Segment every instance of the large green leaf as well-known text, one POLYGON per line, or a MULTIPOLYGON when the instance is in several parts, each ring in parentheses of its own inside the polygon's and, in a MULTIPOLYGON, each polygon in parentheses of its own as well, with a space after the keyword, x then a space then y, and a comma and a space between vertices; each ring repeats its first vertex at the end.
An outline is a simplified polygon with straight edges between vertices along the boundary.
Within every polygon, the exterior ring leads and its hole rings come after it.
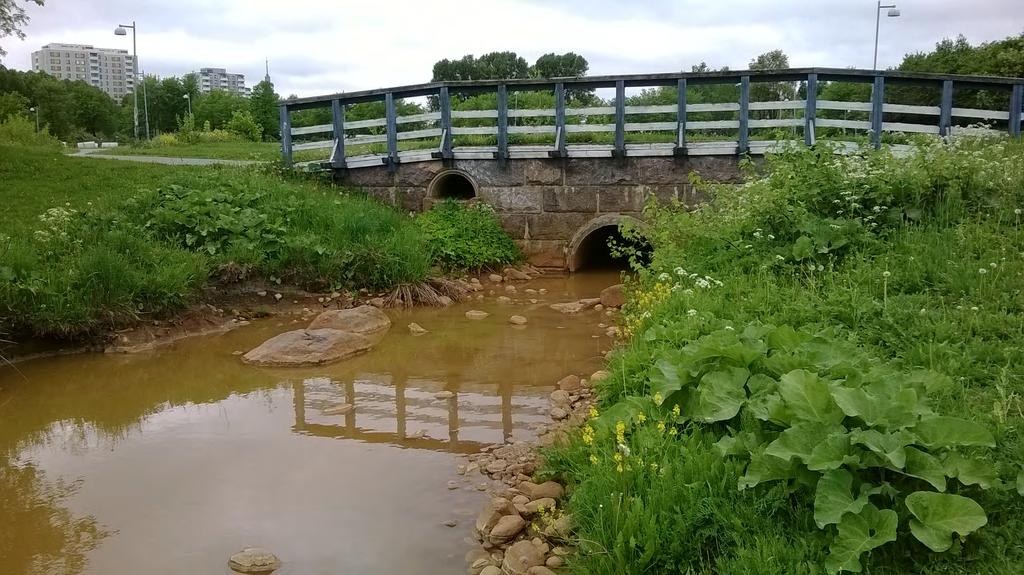
POLYGON ((925 480, 939 491, 946 491, 946 473, 942 463, 937 458, 932 455, 913 447, 908 447, 905 449, 906 459, 906 466, 904 474, 925 480))
POLYGON ((841 571, 861 572, 860 556, 864 553, 895 540, 898 521, 897 513, 890 509, 880 510, 870 503, 857 513, 847 513, 838 524, 838 532, 829 549, 829 554, 824 565, 829 573, 837 573, 841 571))
POLYGON ((688 374, 683 370, 679 369, 676 358, 671 356, 663 356, 655 362, 649 376, 650 384, 650 388, 652 395, 659 394, 663 399, 682 388, 684 383, 687 379, 688 374))
POLYGON ((745 385, 750 375, 749 371, 744 368, 730 367, 710 372, 704 375, 697 387, 697 401, 694 411, 690 414, 694 419, 708 423, 727 420, 735 417, 746 399, 745 385))
POLYGON ((744 475, 738 480, 738 485, 741 490, 758 485, 763 482, 778 480, 787 480, 797 477, 795 465, 783 459, 762 453, 755 452, 751 454, 751 458, 744 475))
POLYGON ((923 445, 929 447, 978 446, 995 447, 994 438, 986 428, 976 423, 960 418, 944 416, 937 416, 922 419, 913 429, 923 445))
POLYGON ((828 384, 813 373, 802 369, 798 369, 785 374, 780 379, 779 390, 787 406, 794 416, 805 421, 815 421, 823 423, 840 423, 845 415, 834 402, 828 384))
POLYGON ((810 458, 815 447, 822 443, 821 438, 826 437, 834 433, 844 433, 845 429, 839 426, 816 422, 801 422, 786 429, 773 441, 765 448, 765 454, 774 456, 788 461, 797 458, 806 463, 810 458))
POLYGON ((782 325, 769 332, 765 337, 765 341, 771 349, 778 350, 789 351, 794 350, 807 340, 808 336, 797 331, 789 325, 782 325))
POLYGON ((846 465, 860 463, 860 458, 852 448, 849 433, 832 433, 814 447, 809 457, 805 461, 808 469, 816 471, 824 471, 839 468, 846 465))
POLYGON ((834 400, 847 416, 858 417, 870 426, 884 426, 888 428, 906 427, 914 424, 918 414, 918 400, 916 391, 911 388, 896 390, 892 393, 885 393, 884 387, 878 386, 870 388, 853 388, 836 385, 832 390, 834 400))
POLYGON ((952 544, 952 534, 956 533, 964 537, 986 524, 987 518, 983 508, 973 500, 959 495, 918 491, 907 496, 905 502, 908 509, 914 517, 910 522, 911 531, 916 538, 934 551, 941 552, 948 550, 952 544))
POLYGON ((905 446, 910 444, 910 438, 900 432, 884 433, 873 430, 855 430, 851 432, 851 442, 862 445, 883 458, 890 464, 899 469, 903 469, 906 462, 906 455, 905 446))
POLYGON ((851 473, 843 468, 825 472, 818 481, 816 488, 814 503, 814 518, 819 528, 824 529, 827 525, 839 523, 846 513, 859 513, 869 502, 867 493, 855 498, 852 491, 853 477, 851 473))
POLYGON ((943 463, 946 475, 957 478, 963 485, 977 485, 983 489, 988 489, 999 482, 998 474, 991 463, 977 459, 965 457, 955 452, 951 452, 943 463))

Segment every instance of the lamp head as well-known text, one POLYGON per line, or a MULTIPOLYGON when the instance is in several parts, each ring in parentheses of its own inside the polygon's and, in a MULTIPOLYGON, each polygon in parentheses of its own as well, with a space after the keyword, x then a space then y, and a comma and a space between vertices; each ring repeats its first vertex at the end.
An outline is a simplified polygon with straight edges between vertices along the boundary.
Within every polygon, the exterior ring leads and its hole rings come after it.
POLYGON ((126 36, 127 32, 125 28, 121 26, 119 26, 114 30, 114 34, 118 36, 126 36))
POLYGON ((34 107, 32 107, 28 110, 31 112, 35 112, 36 110, 36 108, 34 107))
POLYGON ((888 10, 887 15, 889 17, 899 17, 900 15, 900 10, 896 8, 892 8, 888 10))

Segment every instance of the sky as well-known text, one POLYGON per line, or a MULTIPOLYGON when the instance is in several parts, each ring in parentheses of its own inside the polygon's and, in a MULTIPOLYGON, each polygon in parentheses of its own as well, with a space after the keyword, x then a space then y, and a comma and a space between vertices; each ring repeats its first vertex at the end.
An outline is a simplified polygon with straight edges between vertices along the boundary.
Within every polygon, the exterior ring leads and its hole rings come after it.
MULTIPOLYGON (((9 53, 1 62, 9 68, 29 69, 31 52, 50 42, 91 44, 100 47, 131 49, 131 38, 112 34, 115 25, 137 22, 139 62, 144 71, 162 76, 180 75, 208 66, 245 74, 249 87, 263 78, 265 57, 278 94, 305 96, 428 82, 436 60, 495 51, 514 51, 531 63, 543 53, 573 51, 589 59, 591 75, 680 71, 704 61, 714 68, 744 69, 756 55, 779 47, 787 53, 793 67, 872 67, 876 2, 865 0, 360 0, 46 0, 44 7, 26 4, 30 18, 24 42, 10 37, 0 40, 9 53)), ((996 40, 1024 32, 1024 0, 895 0, 902 15, 893 19, 882 15, 879 45, 879 67, 898 65, 905 53, 931 50, 939 40, 963 34, 973 43, 996 40)))

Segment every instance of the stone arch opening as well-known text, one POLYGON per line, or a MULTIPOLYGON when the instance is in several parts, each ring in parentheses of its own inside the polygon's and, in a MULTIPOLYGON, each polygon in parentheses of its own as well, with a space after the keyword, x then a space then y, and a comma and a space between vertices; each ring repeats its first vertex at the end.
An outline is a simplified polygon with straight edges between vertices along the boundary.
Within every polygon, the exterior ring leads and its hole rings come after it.
POLYGON ((620 230, 620 224, 627 222, 642 226, 642 222, 629 216, 615 215, 610 214, 593 219, 578 231, 570 242, 567 261, 570 272, 604 269, 624 270, 629 267, 628 254, 615 254, 610 246, 611 241, 617 245, 632 248, 640 253, 642 258, 649 256, 651 246, 645 241, 637 242, 636 240, 624 238, 620 230))
POLYGON ((431 182, 428 188, 429 197, 436 199, 440 199, 469 200, 477 197, 477 187, 476 183, 467 173, 457 170, 447 170, 438 174, 431 182))

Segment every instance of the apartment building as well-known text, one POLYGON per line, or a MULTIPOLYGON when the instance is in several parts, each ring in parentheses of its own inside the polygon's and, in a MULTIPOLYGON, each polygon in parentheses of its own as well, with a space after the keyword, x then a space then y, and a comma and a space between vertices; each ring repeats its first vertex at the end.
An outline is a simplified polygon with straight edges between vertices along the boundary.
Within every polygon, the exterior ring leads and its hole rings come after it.
POLYGON ((223 68, 200 68, 199 75, 200 91, 203 93, 208 93, 215 90, 223 90, 239 94, 247 97, 251 95, 251 89, 245 86, 245 78, 244 74, 229 73, 223 68))
POLYGON ((81 80, 104 91, 117 102, 134 91, 136 73, 134 58, 127 50, 121 49, 98 48, 90 45, 51 43, 32 53, 32 70, 48 73, 58 79, 81 80))

